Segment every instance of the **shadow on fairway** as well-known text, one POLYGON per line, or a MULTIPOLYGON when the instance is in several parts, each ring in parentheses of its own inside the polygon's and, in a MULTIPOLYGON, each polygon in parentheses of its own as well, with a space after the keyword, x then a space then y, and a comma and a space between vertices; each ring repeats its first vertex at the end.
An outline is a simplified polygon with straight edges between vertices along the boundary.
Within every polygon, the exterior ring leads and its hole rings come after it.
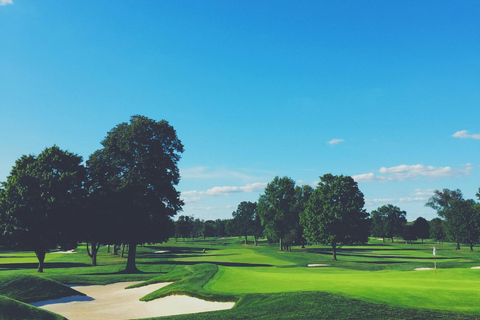
MULTIPOLYGON (((6 270, 27 269, 37 269, 38 267, 38 263, 12 263, 8 264, 0 264, 0 269, 6 270)), ((46 262, 44 265, 44 269, 66 268, 81 267, 87 267, 91 266, 90 264, 78 263, 52 263, 46 262)))
MULTIPOLYGON (((386 259, 392 259, 415 260, 431 260, 433 257, 417 257, 412 256, 390 255, 369 255, 363 254, 345 253, 345 251, 349 251, 353 252, 358 251, 362 251, 365 249, 341 249, 342 252, 337 251, 336 255, 339 256, 364 257, 363 258, 386 259)), ((332 250, 316 250, 311 252, 314 253, 328 255, 332 255, 332 250)), ((462 257, 438 257, 435 259, 439 260, 462 259, 462 257)), ((376 263, 375 261, 370 263, 376 263)))
POLYGON ((201 261, 163 261, 159 262, 142 262, 142 264, 162 264, 183 265, 193 265, 205 263, 209 264, 213 264, 221 266, 240 267, 271 267, 274 265, 266 264, 253 264, 245 263, 223 262, 201 261))

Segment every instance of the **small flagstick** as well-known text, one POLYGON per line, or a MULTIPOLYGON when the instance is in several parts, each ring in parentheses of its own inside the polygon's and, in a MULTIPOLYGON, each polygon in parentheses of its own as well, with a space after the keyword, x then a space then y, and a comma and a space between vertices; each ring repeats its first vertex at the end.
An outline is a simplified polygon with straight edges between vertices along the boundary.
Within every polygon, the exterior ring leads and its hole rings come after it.
POLYGON ((435 276, 437 279, 437 275, 436 260, 436 249, 434 245, 433 247, 434 263, 435 272, 435 276))

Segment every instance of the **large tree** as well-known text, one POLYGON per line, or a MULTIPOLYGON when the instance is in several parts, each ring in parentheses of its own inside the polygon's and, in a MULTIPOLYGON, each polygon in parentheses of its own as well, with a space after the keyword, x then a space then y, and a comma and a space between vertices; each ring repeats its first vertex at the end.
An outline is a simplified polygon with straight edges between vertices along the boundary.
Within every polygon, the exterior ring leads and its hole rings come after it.
POLYGON ((387 212, 386 212, 382 210, 373 210, 371 213, 371 226, 370 231, 372 236, 375 237, 382 237, 384 243, 387 236, 387 212))
POLYGON ((0 233, 9 244, 34 251, 39 261, 38 272, 43 272, 45 255, 49 250, 61 245, 76 243, 80 235, 79 222, 82 210, 85 192, 83 187, 85 180, 85 169, 82 165, 82 158, 72 153, 62 150, 56 146, 44 150, 37 156, 32 155, 24 156, 17 160, 6 182, 2 183, 0 198, 1 215, 0 220, 0 233))
POLYGON ((359 189, 357 183, 349 176, 325 174, 310 197, 305 209, 300 216, 301 223, 304 227, 304 237, 310 242, 320 242, 324 244, 331 245, 333 252, 333 260, 337 260, 336 255, 337 250, 341 245, 360 244, 368 242, 369 228, 369 223, 368 214, 364 208, 364 195, 359 189))
POLYGON ((295 209, 296 202, 295 183, 290 177, 281 177, 276 176, 266 187, 264 193, 260 196, 258 201, 257 210, 264 228, 264 233, 270 241, 279 241, 279 247, 282 252, 285 247, 284 241, 288 234, 295 230, 298 223, 298 214, 295 209))
POLYGON ((243 235, 246 239, 244 241, 246 245, 248 242, 248 235, 254 235, 254 224, 257 208, 257 203, 248 201, 242 201, 238 206, 236 211, 232 213, 234 224, 239 235, 243 235))
POLYGON ((447 234, 453 242, 457 242, 456 250, 460 250, 460 243, 465 239, 464 233, 466 225, 470 222, 465 219, 466 215, 465 211, 469 207, 465 205, 462 193, 459 189, 454 190, 446 189, 441 190, 435 190, 433 195, 425 205, 430 207, 437 211, 437 214, 442 218, 444 218, 447 234))
POLYGON ((95 166, 103 175, 98 187, 104 189, 106 193, 113 196, 117 201, 116 217, 118 230, 122 235, 123 241, 129 245, 129 251, 126 272, 136 272, 135 256, 137 244, 148 242, 162 242, 172 235, 174 227, 171 218, 182 208, 183 202, 180 198, 180 194, 175 187, 179 182, 180 176, 177 164, 184 149, 173 128, 166 120, 156 121, 143 116, 132 116, 129 123, 125 122, 118 125, 110 131, 101 143, 103 148, 96 151, 87 162, 88 166, 95 166))

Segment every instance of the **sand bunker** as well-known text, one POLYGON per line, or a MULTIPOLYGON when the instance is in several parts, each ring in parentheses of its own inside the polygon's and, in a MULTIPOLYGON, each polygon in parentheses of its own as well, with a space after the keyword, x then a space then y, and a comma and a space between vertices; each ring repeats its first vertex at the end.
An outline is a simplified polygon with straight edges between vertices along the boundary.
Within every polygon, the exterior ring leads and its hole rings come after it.
POLYGON ((125 289, 126 287, 140 282, 121 282, 108 285, 78 286, 72 286, 72 288, 86 294, 87 297, 79 296, 33 303, 32 305, 57 313, 71 320, 91 320, 95 319, 110 320, 119 320, 134 319, 193 313, 230 309, 234 306, 234 302, 211 302, 186 296, 170 296, 147 302, 139 301, 140 298, 169 284, 165 283, 154 284, 142 287, 130 289, 125 289))
POLYGON ((49 253, 54 253, 59 254, 57 253, 65 254, 78 253, 74 251, 74 249, 71 250, 65 251, 57 251, 51 252, 49 253))
POLYGON ((480 269, 480 266, 474 266, 476 267, 472 267, 469 269, 480 269))
POLYGON ((162 250, 160 251, 156 251, 153 253, 157 254, 168 253, 169 251, 162 250))
POLYGON ((332 265, 329 264, 309 264, 306 266, 311 267, 327 267, 332 265))
POLYGON ((430 268, 424 267, 422 268, 415 268, 412 270, 417 271, 421 271, 430 270, 434 270, 434 268, 430 268))

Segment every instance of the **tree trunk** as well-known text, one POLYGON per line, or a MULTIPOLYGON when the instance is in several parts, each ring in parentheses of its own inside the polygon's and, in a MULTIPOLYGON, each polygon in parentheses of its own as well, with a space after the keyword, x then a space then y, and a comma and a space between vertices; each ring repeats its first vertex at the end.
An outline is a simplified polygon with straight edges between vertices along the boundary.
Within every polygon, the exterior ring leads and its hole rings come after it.
POLYGON ((254 236, 254 246, 257 246, 257 238, 258 240, 257 236, 254 236))
POLYGON ((121 257, 124 258, 125 247, 125 243, 122 243, 122 248, 121 257))
POLYGON ((456 250, 460 250, 460 244, 458 241, 456 244, 456 250))
POLYGON ((472 251, 474 251, 473 248, 474 245, 472 244, 470 244, 470 251, 474 252, 472 251))
POLYGON ((120 245, 114 244, 113 247, 114 245, 113 252, 114 250, 113 255, 118 255, 118 252, 120 248, 120 245))
POLYGON ((392 236, 391 241, 391 243, 394 243, 394 240, 392 236))
POLYGON ((279 241, 280 251, 283 251, 283 247, 282 240, 280 237, 279 241))
POLYGON ((337 260, 336 255, 336 242, 332 242, 333 256, 333 260, 335 261, 337 260))
POLYGON ((139 271, 136 267, 135 259, 136 253, 136 248, 137 244, 135 242, 131 241, 129 244, 129 249, 127 263, 125 271, 129 273, 138 273, 139 271))
POLYGON ((110 253, 111 252, 110 249, 110 245, 107 245, 107 252, 110 253))
POLYGON ((45 250, 37 250, 39 251, 35 251, 35 253, 39 262, 38 267, 37 273, 43 273, 44 264, 45 256, 46 255, 45 250))
POLYGON ((383 237, 383 243, 385 243, 385 237, 383 237))
POLYGON ((248 238, 247 237, 249 236, 245 235, 245 244, 248 244, 248 238))
POLYGON ((87 252, 92 261, 92 265, 95 266, 97 266, 97 254, 101 244, 94 241, 91 242, 91 246, 89 249, 89 243, 87 240, 87 252))

